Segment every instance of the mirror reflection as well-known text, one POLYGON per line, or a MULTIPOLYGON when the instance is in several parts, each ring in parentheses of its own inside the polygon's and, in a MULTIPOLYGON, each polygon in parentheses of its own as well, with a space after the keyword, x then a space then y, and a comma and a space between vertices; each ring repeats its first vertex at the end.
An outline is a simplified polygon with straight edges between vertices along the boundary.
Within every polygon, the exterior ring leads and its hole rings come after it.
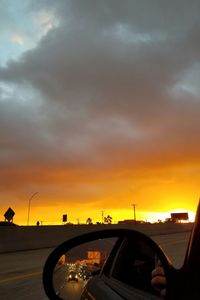
POLYGON ((65 253, 60 257, 55 267, 53 277, 53 284, 55 292, 60 298, 65 299, 75 300, 80 299, 86 284, 92 277, 99 273, 101 269, 109 255, 116 241, 116 238, 109 238, 97 240, 87 243, 81 245, 76 247, 65 253))

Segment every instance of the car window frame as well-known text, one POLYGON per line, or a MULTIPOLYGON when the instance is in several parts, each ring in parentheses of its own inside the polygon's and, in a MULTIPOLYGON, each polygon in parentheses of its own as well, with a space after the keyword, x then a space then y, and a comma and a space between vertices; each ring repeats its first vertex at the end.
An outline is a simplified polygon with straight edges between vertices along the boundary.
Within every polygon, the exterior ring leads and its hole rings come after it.
POLYGON ((155 295, 147 291, 142 290, 120 280, 115 277, 113 277, 113 273, 118 262, 121 254, 124 250, 124 245, 127 241, 119 238, 114 246, 106 263, 107 265, 108 266, 105 265, 100 275, 105 284, 106 284, 118 294, 126 299, 128 299, 132 300, 133 298, 133 293, 134 295, 134 299, 143 299, 158 300, 163 298, 159 295, 155 295))
POLYGON ((118 279, 111 277, 108 278, 107 276, 103 275, 102 274, 101 280, 113 290, 120 296, 127 300, 158 300, 162 299, 162 297, 158 295, 154 295, 145 291, 136 288, 123 282, 118 280, 118 279), (134 295, 134 299, 133 297, 134 295))

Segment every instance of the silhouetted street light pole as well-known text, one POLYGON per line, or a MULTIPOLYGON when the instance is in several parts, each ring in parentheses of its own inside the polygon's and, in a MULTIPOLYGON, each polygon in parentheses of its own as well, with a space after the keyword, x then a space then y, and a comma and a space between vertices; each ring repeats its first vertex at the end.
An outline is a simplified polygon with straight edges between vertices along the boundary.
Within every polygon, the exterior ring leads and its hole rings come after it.
POLYGON ((102 209, 101 213, 102 211, 102 225, 104 222, 104 211, 102 209))
POLYGON ((132 204, 134 211, 134 221, 136 224, 136 207, 135 209, 136 205, 137 204, 132 204))
POLYGON ((33 193, 29 199, 28 208, 28 214, 27 221, 27 225, 29 225, 29 221, 30 211, 30 206, 32 198, 37 194, 38 194, 38 192, 34 192, 36 193, 33 193))

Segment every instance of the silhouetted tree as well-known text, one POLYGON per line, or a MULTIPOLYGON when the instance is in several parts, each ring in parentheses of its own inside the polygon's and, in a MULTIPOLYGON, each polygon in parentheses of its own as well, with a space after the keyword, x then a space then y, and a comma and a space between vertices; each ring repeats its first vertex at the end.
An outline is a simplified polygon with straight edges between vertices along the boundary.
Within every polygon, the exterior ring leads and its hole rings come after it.
POLYGON ((104 223, 111 224, 112 222, 112 218, 109 214, 107 217, 104 217, 104 223))
POLYGON ((89 225, 93 224, 92 220, 89 216, 86 221, 87 224, 89 225))

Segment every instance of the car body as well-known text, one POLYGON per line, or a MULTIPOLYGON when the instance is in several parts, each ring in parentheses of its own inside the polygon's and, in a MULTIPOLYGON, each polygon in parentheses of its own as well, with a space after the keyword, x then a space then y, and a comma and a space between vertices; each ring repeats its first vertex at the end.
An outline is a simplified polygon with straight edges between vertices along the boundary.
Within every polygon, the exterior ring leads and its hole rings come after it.
MULTIPOLYGON (((146 242, 140 242, 138 247, 140 247, 139 252, 135 251, 136 249, 132 239, 132 237, 128 237, 119 239, 115 245, 109 257, 104 266, 97 275, 93 276, 88 282, 85 287, 80 300, 89 299, 100 299, 100 297, 111 300, 112 299, 120 300, 125 299, 153 299, 160 299, 158 292, 151 286, 151 273, 155 265, 155 255, 154 250, 147 246, 146 242), (140 253, 140 255, 136 254, 140 253)), ((171 269, 171 265, 169 261, 169 266, 171 269)))

